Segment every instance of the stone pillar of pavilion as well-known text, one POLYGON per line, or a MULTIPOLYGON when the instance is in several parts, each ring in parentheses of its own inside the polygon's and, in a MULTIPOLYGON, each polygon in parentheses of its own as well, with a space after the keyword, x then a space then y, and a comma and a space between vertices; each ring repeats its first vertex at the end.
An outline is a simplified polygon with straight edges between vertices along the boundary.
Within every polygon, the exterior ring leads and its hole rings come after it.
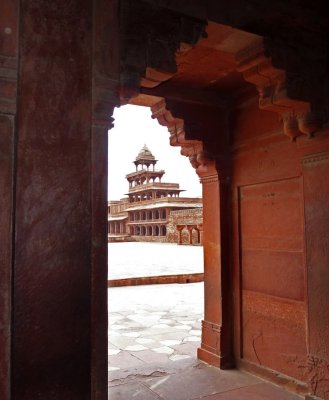
POLYGON ((185 225, 177 225, 177 228, 176 226, 178 233, 178 244, 181 245, 182 243, 182 232, 185 227, 185 225))
POLYGON ((192 245, 193 243, 193 226, 188 226, 189 238, 189 244, 192 245))

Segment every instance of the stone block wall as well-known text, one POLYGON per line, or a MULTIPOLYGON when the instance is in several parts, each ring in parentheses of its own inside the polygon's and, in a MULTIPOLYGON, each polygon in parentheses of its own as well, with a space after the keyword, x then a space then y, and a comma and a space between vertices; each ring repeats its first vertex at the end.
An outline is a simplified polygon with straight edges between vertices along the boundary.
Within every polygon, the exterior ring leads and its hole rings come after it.
MULTIPOLYGON (((178 243, 179 238, 179 234, 177 229, 177 225, 202 225, 203 221, 203 208, 197 209, 189 209, 176 211, 172 211, 169 216, 168 220, 167 229, 167 242, 172 243, 178 243)), ((185 228, 182 233, 182 244, 188 244, 189 237, 188 233, 185 228)))
POLYGON ((168 242, 167 237, 165 236, 130 236, 131 240, 129 241, 144 242, 151 242, 164 243, 168 242))

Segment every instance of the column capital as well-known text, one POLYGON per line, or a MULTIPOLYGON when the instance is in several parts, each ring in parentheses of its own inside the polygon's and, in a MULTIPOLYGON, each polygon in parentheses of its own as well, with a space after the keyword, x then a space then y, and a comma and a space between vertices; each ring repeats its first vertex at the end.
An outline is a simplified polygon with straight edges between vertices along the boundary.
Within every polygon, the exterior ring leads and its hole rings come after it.
POLYGON ((215 182, 218 182, 219 180, 218 174, 212 174, 214 175, 209 175, 201 177, 200 178, 200 182, 203 184, 215 182))
POLYGON ((102 76, 94 77, 93 92, 93 126, 101 127, 107 130, 113 127, 114 118, 112 116, 115 107, 119 105, 119 100, 117 95, 118 89, 118 83, 112 79, 102 76))

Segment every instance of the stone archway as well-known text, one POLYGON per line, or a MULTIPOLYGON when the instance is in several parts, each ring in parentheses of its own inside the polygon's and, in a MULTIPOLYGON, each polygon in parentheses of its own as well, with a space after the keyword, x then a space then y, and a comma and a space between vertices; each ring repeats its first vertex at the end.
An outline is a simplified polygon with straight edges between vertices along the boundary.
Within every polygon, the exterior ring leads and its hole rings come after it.
MULTIPOLYGON (((210 249, 204 264, 217 260, 206 272, 206 282, 216 282, 214 288, 207 284, 206 298, 214 298, 213 304, 207 303, 200 356, 222 366, 229 365, 231 339, 229 296, 228 276, 232 260, 228 256, 227 213, 230 155, 235 154, 234 166, 246 188, 234 192, 233 205, 238 210, 248 185, 282 178, 276 168, 280 159, 284 177, 303 181, 294 192, 299 194, 300 203, 290 211, 302 209, 305 213, 298 226, 304 227, 298 249, 306 265, 301 283, 302 300, 278 302, 278 316, 284 315, 289 323, 307 330, 307 350, 300 361, 297 356, 286 358, 285 366, 304 369, 310 395, 323 398, 328 392, 328 381, 320 378, 328 373, 328 291, 327 244, 328 220, 324 204, 328 204, 328 131, 322 130, 318 139, 306 141, 328 120, 328 46, 327 41, 328 19, 318 2, 254 2, 240 1, 243 11, 233 2, 208 1, 204 2, 156 1, 153 9, 148 2, 122 1, 120 9, 118 1, 71 1, 54 8, 50 1, 22 2, 6 0, 0 4, 1 23, 1 96, 1 181, 2 253, 3 271, 1 306, 1 325, 6 327, 0 344, 2 353, 1 372, 4 377, 0 397, 9 400, 14 385, 16 397, 65 397, 69 386, 73 398, 106 399, 107 302, 106 151, 107 130, 111 127, 111 110, 140 93, 153 96, 153 107, 164 97, 169 113, 158 114, 174 129, 171 133, 173 143, 179 143, 184 123, 183 149, 201 174, 205 195, 208 199, 206 220, 213 216, 212 229, 204 225, 204 242, 220 246, 224 253, 210 249), (205 65, 213 65, 216 74, 207 77, 209 85, 190 87, 189 80, 174 80, 155 91, 157 84, 172 78, 177 70, 175 55, 183 68, 187 50, 196 44, 204 32, 207 18, 231 26, 218 29, 224 40, 213 41, 213 46, 226 50, 225 57, 217 57, 228 64, 221 69, 211 58, 205 65), (282 117, 283 127, 265 112, 260 114, 258 106, 244 108, 239 104, 230 125, 247 126, 242 142, 227 145, 226 120, 221 124, 227 98, 222 92, 231 94, 230 100, 255 101, 256 91, 248 97, 249 86, 231 87, 229 80, 235 73, 236 63, 247 81, 257 87, 261 109, 274 111, 282 117), (246 159, 240 150, 249 146, 251 137, 262 143, 252 157, 246 159), (253 35, 266 37, 266 49, 248 45, 253 35), (234 61, 229 52, 233 44, 246 44, 234 61), (282 131, 298 143, 287 145, 275 134, 282 131), (213 175, 204 161, 204 157, 213 160, 216 165, 213 175), (250 32, 233 31, 236 40, 227 40, 235 25, 250 32), (256 161, 248 170, 248 183, 242 167, 256 161), (271 132, 257 130, 259 125, 273 127, 271 132), (194 144, 190 140, 204 140, 204 148, 194 144), (181 97, 189 93, 188 105, 181 97), (39 349, 47 349, 47 369, 44 352, 39 349), (63 364, 62 359, 70 359, 70 363, 63 364)), ((241 268, 236 261, 235 299, 238 308, 243 305, 239 290, 241 268)), ((239 211, 232 225, 238 238, 235 246, 239 248, 239 211)), ((243 354, 242 340, 237 336, 237 357, 243 354)), ((233 263, 240 256, 239 251, 232 250, 233 263)), ((292 336, 285 333, 283 343, 292 336)), ((251 215, 244 207, 242 215, 251 215)), ((210 30, 219 28, 209 23, 210 30)), ((251 336, 250 349, 255 345, 251 336)), ((263 375, 271 373, 267 367, 263 375)))
MULTIPOLYGON (((184 109, 177 107, 175 103, 170 102, 171 109, 178 111, 179 117, 175 117, 169 109, 166 100, 162 99, 151 107, 153 117, 157 119, 160 124, 167 127, 170 135, 170 144, 174 146, 180 146, 182 155, 189 157, 191 164, 196 170, 202 184, 203 194, 204 271, 205 279, 205 315, 202 324, 202 342, 198 352, 198 357, 211 364, 224 368, 229 368, 233 366, 233 339, 231 332, 233 321, 233 315, 231 311, 230 275, 223 272, 223 263, 227 263, 228 252, 226 229, 227 224, 226 219, 228 215, 227 208, 227 178, 224 173, 228 173, 227 166, 204 149, 205 145, 200 141, 186 138, 184 115, 190 119, 192 110, 188 107, 184 109), (216 169, 221 168, 221 180, 216 169), (216 277, 221 276, 220 283, 216 277), (217 281, 218 285, 213 284, 217 281)), ((198 113, 193 116, 201 125, 203 121, 206 127, 209 123, 209 113, 203 114, 198 113)), ((211 121, 213 130, 216 125, 213 114, 211 121)))

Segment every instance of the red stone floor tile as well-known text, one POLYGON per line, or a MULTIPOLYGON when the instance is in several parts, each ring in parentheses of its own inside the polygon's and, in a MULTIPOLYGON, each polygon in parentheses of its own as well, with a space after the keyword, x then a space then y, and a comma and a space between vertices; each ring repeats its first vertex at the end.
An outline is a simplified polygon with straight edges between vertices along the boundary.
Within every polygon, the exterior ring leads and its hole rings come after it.
POLYGON ((208 396, 202 397, 203 400, 262 400, 300 400, 301 397, 291 393, 285 391, 273 385, 266 383, 261 383, 254 385, 245 387, 228 391, 223 393, 220 393, 208 396))
POLYGON ((226 371, 221 371, 202 363, 181 372, 174 374, 157 378, 146 379, 143 383, 165 400, 179 400, 200 399, 208 395, 236 389, 240 387, 257 384, 262 381, 250 375, 236 370, 226 371))
POLYGON ((158 395, 154 393, 148 388, 141 383, 137 382, 133 382, 115 386, 109 388, 108 397, 109 400, 129 400, 131 399, 136 400, 157 400, 162 399, 158 395))

